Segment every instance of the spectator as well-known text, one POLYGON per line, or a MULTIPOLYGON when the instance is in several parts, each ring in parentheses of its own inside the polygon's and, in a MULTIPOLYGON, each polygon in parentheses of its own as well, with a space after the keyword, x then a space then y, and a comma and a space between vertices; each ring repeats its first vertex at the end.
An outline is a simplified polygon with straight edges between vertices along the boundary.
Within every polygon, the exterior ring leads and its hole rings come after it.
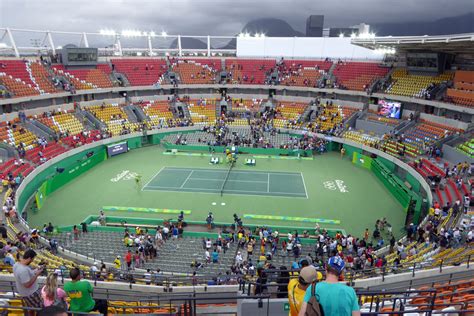
MULTIPOLYGON (((355 293, 354 289, 344 284, 339 283, 339 278, 344 269, 345 265, 344 260, 337 256, 329 258, 326 268, 326 280, 317 284, 315 291, 325 316, 359 316, 360 314, 357 297, 355 293)), ((308 305, 306 304, 310 301, 312 290, 312 285, 307 288, 303 303, 298 316, 304 316, 308 305)))
MULTIPOLYGON (((28 307, 37 308, 43 308, 43 302, 41 298, 41 292, 37 280, 38 276, 43 272, 43 266, 35 270, 29 267, 29 266, 36 256, 37 255, 35 251, 31 249, 24 251, 22 259, 13 266, 13 271, 15 279, 17 291, 20 296, 21 296, 24 306, 28 307)), ((34 312, 29 312, 30 316, 34 314, 34 312)))
POLYGON ((65 300, 66 296, 66 292, 62 289, 58 287, 58 276, 55 272, 49 274, 46 279, 46 283, 41 290, 41 294, 43 301, 45 307, 53 306, 57 306, 67 310, 67 304, 65 300))
POLYGON ((107 301, 103 300, 94 300, 92 297, 93 288, 91 284, 87 281, 81 281, 81 274, 79 268, 73 268, 70 272, 70 276, 72 280, 64 284, 64 289, 70 298, 70 311, 75 312, 82 312, 87 313, 93 311, 97 311, 103 315, 107 315, 108 311, 107 305, 107 301))
POLYGON ((287 289, 288 293, 288 298, 290 309, 290 316, 297 316, 301 309, 302 304, 305 293, 308 287, 315 282, 322 279, 322 275, 319 271, 318 273, 315 268, 311 266, 306 267, 302 268, 298 277, 299 278, 294 278, 289 281, 287 289))

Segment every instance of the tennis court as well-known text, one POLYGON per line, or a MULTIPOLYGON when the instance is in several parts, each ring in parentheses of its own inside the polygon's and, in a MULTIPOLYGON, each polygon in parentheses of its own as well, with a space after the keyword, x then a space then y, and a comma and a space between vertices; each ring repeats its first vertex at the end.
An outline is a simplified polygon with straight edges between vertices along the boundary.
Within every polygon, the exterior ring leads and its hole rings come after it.
POLYGON ((245 195, 272 196, 308 198, 302 173, 282 172, 248 171, 231 169, 230 173, 225 169, 178 168, 172 167, 164 167, 144 186, 142 190, 147 191, 162 191, 212 193, 224 194, 245 195))

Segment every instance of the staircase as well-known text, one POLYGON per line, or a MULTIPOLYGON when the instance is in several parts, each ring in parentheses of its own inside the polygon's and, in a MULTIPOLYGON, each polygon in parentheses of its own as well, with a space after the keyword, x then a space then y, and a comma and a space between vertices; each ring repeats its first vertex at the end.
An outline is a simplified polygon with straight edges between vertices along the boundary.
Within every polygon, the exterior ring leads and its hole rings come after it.
POLYGON ((129 105, 127 105, 122 108, 127 115, 129 122, 134 123, 138 123, 139 121, 133 110, 133 108, 129 105))
POLYGON ((94 130, 95 128, 94 124, 86 117, 82 111, 78 110, 75 111, 74 115, 82 124, 86 130, 94 130))
POLYGON ((46 126, 35 120, 28 120, 24 122, 26 123, 21 123, 22 126, 27 129, 33 133, 38 137, 40 137, 44 138, 48 140, 55 139, 56 135, 56 134, 53 130, 46 126))
POLYGON ((309 103, 300 117, 299 116, 298 123, 303 123, 309 120, 309 118, 311 111, 316 110, 316 106, 311 103, 309 103))
POLYGON ((129 105, 129 107, 134 114, 137 118, 139 122, 149 121, 148 120, 147 115, 146 115, 141 107, 137 105, 131 104, 133 105, 129 105))
POLYGON ((112 72, 110 75, 111 78, 113 82, 116 81, 122 82, 122 86, 127 87, 125 86, 130 86, 130 83, 127 77, 123 74, 119 72, 113 71, 112 72))
POLYGON ((101 121, 98 119, 91 113, 87 111, 82 111, 82 112, 87 119, 88 120, 93 124, 94 128, 94 129, 101 130, 105 129, 107 128, 106 124, 101 121))

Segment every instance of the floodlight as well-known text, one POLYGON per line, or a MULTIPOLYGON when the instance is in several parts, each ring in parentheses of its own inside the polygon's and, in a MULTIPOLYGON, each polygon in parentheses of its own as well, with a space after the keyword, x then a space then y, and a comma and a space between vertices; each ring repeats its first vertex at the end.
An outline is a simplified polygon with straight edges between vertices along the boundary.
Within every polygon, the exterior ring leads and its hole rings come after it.
POLYGON ((116 34, 117 33, 113 30, 103 29, 99 31, 100 35, 111 36, 115 36, 116 34))
POLYGON ((149 36, 154 37, 156 36, 156 33, 152 31, 150 33, 149 31, 149 36))
POLYGON ((342 33, 340 33, 339 36, 339 38, 344 38, 344 34, 342 33))
POLYGON ((162 38, 163 37, 167 37, 168 36, 167 32, 163 31, 161 33, 162 38))

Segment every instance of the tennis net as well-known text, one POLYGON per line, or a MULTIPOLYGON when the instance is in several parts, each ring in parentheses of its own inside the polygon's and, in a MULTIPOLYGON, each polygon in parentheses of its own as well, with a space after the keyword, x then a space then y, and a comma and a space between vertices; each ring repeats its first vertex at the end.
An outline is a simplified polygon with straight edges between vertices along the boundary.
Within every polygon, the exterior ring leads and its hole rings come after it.
POLYGON ((223 192, 224 192, 225 185, 227 181, 231 171, 234 166, 235 161, 232 161, 225 178, 224 177, 224 181, 221 187, 220 194, 222 196, 223 196, 223 192))

